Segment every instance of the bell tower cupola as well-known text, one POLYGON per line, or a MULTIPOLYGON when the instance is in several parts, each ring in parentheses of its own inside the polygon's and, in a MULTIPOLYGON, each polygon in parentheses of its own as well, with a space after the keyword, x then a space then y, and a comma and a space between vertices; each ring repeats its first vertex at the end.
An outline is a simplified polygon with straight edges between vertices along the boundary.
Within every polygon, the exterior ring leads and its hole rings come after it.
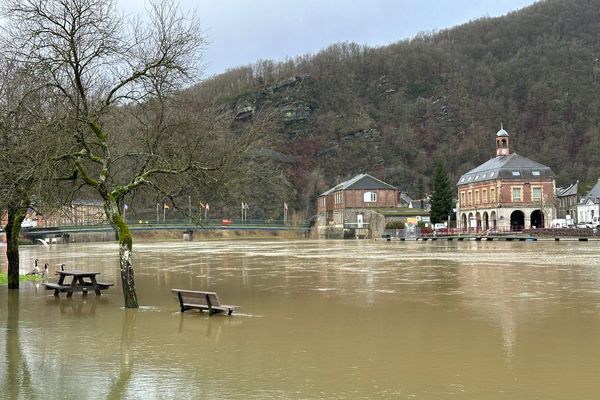
POLYGON ((496 156, 506 156, 510 154, 509 141, 509 135, 507 131, 503 129, 502 123, 501 128, 496 134, 496 156))

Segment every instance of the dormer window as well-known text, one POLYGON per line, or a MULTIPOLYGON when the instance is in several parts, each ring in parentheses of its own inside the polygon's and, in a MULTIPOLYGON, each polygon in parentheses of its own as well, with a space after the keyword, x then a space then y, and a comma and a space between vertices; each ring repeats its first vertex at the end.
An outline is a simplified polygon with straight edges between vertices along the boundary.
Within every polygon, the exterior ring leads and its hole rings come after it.
POLYGON ((365 192, 364 195, 364 201, 365 203, 370 202, 377 202, 377 193, 375 192, 365 192))
POLYGON ((540 171, 534 170, 536 171, 532 171, 532 175, 535 176, 540 176, 540 171))
POLYGON ((512 176, 520 176, 520 171, 512 171, 512 176))

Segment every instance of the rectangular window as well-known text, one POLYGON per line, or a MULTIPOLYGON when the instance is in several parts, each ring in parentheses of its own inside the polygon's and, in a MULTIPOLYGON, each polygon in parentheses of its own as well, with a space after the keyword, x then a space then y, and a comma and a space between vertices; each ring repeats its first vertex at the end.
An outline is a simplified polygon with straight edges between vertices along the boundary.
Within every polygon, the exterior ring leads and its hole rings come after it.
POLYGON ((365 192, 363 198, 364 202, 377 202, 377 193, 375 192, 365 192))
POLYGON ((491 202, 495 202, 496 201, 495 194, 495 188, 490 188, 490 194, 491 202))
POLYGON ((513 186, 512 191, 513 202, 521 202, 522 200, 521 188, 519 187, 514 187, 513 186))
POLYGON ((468 204, 469 206, 472 205, 472 193, 470 190, 468 193, 468 204))
POLYGON ((540 187, 532 187, 532 201, 541 201, 542 197, 542 188, 540 187))
POLYGON ((461 198, 460 201, 460 205, 464 207, 465 205, 466 207, 465 200, 465 192, 463 191, 462 190, 460 194, 461 198))
POLYGON ((335 204, 341 204, 342 202, 342 192, 336 192, 335 195, 335 204))
POLYGON ((488 202, 487 195, 487 191, 488 190, 484 189, 482 191, 482 201, 484 204, 488 202))
POLYGON ((480 194, 479 190, 476 190, 475 193, 475 205, 480 204, 480 194))

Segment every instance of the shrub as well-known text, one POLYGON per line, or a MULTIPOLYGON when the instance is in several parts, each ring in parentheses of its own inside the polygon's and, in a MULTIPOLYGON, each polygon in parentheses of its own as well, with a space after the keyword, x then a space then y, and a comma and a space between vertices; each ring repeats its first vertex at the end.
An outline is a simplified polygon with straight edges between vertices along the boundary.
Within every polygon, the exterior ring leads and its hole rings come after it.
POLYGON ((405 223, 402 221, 391 221, 386 223, 385 229, 404 229, 405 227, 405 223))

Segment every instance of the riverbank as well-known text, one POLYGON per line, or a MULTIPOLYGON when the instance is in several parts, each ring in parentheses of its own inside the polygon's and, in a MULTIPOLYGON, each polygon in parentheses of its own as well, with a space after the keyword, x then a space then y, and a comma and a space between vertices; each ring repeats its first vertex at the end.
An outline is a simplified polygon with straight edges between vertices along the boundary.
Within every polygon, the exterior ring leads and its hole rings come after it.
MULTIPOLYGON (((42 277, 38 275, 19 275, 19 278, 20 282, 24 282, 28 281, 37 282, 42 281, 42 277)), ((5 272, 0 272, 0 286, 4 286, 7 285, 8 281, 8 274, 5 272)))

